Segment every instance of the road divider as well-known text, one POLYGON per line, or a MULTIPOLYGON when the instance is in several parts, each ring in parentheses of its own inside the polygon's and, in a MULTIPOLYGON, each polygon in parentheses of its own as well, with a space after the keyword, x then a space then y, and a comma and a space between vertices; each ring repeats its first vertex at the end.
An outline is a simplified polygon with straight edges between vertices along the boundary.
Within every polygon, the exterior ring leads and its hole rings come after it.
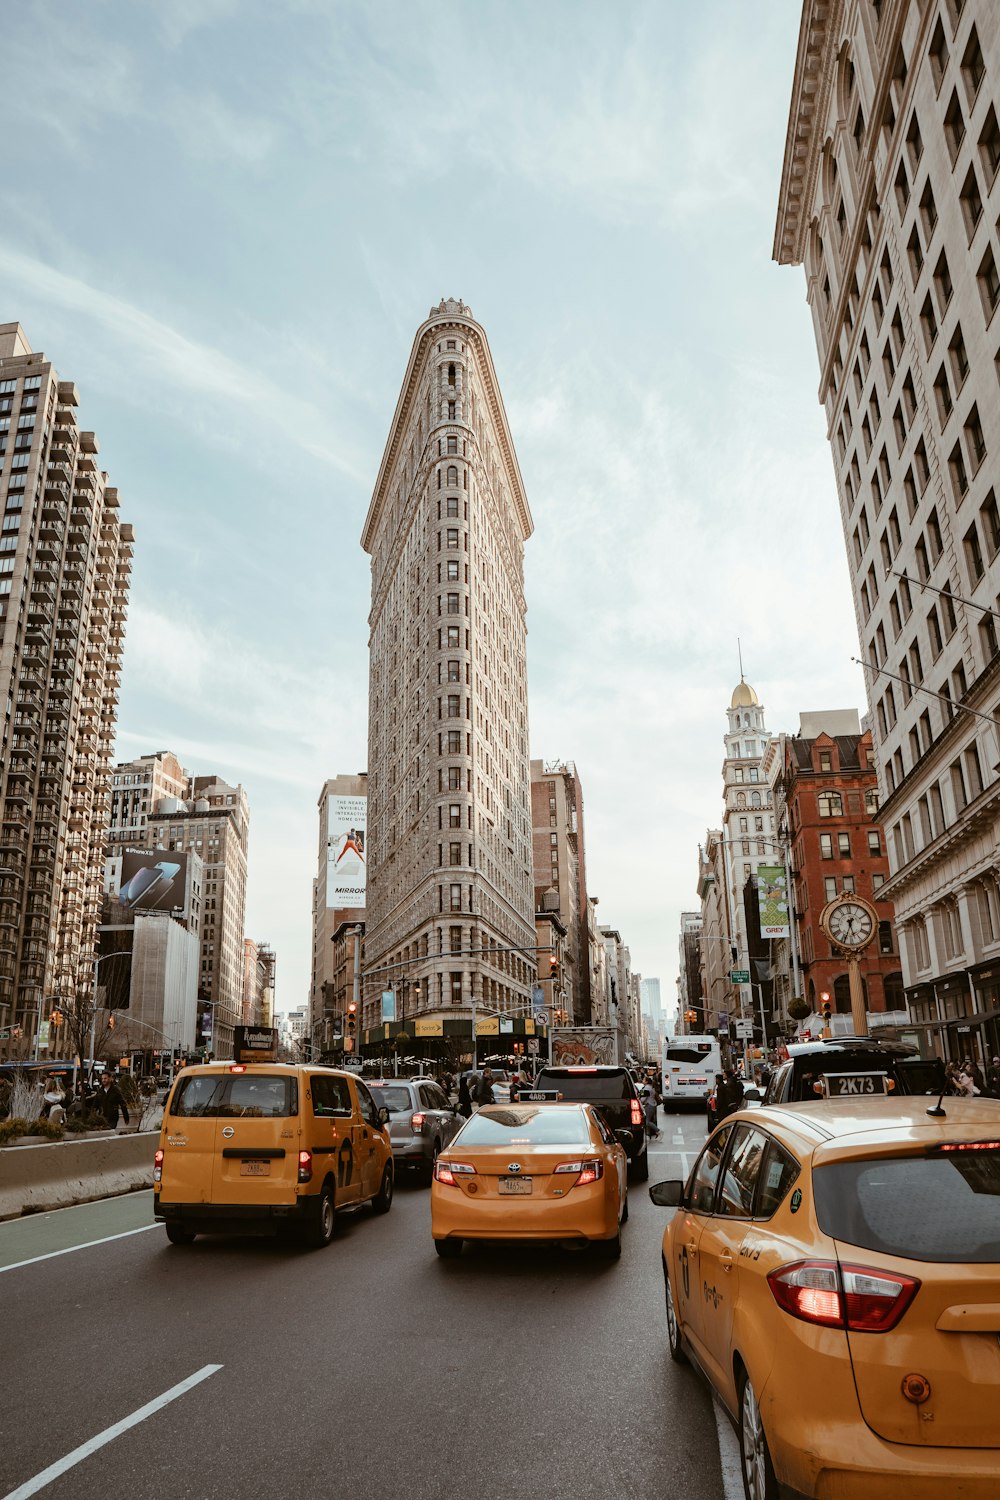
POLYGON ((152 1184, 153 1160, 158 1141, 158 1131, 101 1137, 33 1146, 3 1147, 0 1151, 0 1220, 16 1218, 24 1214, 70 1206, 147 1188, 152 1184))

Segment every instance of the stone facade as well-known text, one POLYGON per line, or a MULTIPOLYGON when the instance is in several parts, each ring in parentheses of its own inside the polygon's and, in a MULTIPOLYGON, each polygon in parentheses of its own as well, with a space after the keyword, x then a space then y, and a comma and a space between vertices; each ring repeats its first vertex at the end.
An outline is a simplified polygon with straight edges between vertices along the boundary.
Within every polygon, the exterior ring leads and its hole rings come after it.
POLYGON ((1000 511, 995 490, 1000 437, 996 366, 1000 293, 1000 122, 1000 32, 991 0, 905 0, 877 5, 810 0, 803 7, 774 248, 779 263, 803 265, 820 363, 819 397, 826 411, 877 753, 892 876, 884 893, 894 901, 911 1014, 950 1052, 975 1048, 981 1060, 998 1047, 995 1012, 1000 1008, 1000 755, 996 715, 1000 697, 997 609, 1000 592, 1000 511))
POLYGON ((33 352, 19 324, 3 324, 0 331, 0 697, 8 710, 0 726, 0 1025, 19 1024, 30 1037, 57 1001, 90 996, 94 981, 112 750, 132 556, 133 528, 120 520, 118 494, 98 465, 96 436, 77 427, 77 387, 61 379, 45 355, 33 352))
POLYGON ((360 927, 363 938, 366 915, 366 905, 347 907, 333 905, 328 885, 330 866, 330 798, 363 798, 368 796, 368 776, 362 772, 354 775, 347 774, 328 779, 321 790, 317 803, 318 825, 317 875, 313 881, 312 950, 309 1033, 317 1055, 339 1048, 334 1039, 343 1036, 342 1026, 347 1002, 354 997, 354 972, 356 957, 355 928, 360 927), (335 1024, 340 1024, 341 1030, 335 1032, 335 1024))
POLYGON ((373 569, 370 617, 368 887, 363 1023, 367 1029, 380 1020, 379 994, 390 985, 407 984, 406 1014, 456 1015, 470 1010, 473 997, 483 1010, 515 1015, 529 1011, 536 970, 532 883, 523 548, 533 526, 485 333, 462 302, 449 300, 434 308, 416 335, 362 536, 373 569))
POLYGON ((558 897, 558 910, 567 934, 563 945, 562 1004, 576 1024, 590 1023, 590 968, 587 945, 587 908, 582 789, 574 762, 531 760, 532 845, 535 911, 542 911, 546 896, 554 890, 558 897))

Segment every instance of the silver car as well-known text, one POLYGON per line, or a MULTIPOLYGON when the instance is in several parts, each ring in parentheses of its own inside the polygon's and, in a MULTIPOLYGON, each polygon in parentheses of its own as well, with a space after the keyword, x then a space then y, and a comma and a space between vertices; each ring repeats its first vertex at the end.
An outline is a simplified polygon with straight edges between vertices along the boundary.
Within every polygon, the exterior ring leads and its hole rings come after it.
POLYGON ((440 1151, 447 1147, 463 1122, 439 1085, 430 1079, 386 1079, 370 1081, 370 1086, 377 1106, 387 1108, 389 1112, 389 1128, 395 1168, 413 1168, 427 1183, 431 1181, 434 1163, 440 1151))

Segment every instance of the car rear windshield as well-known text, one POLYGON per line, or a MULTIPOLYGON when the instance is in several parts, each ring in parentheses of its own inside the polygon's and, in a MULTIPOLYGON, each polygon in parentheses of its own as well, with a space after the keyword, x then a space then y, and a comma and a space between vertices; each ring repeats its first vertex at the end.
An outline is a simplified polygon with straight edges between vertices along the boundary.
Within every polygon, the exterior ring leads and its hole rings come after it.
POLYGON ((390 1113, 404 1113, 409 1111, 413 1108, 410 1092, 408 1088, 397 1086, 382 1086, 372 1087, 378 1103, 389 1109, 390 1113))
POLYGON ((591 1145, 588 1123, 582 1110, 561 1110, 540 1106, 535 1108, 490 1109, 489 1113, 479 1112, 471 1117, 454 1143, 457 1151, 464 1147, 482 1145, 591 1145))
POLYGON ((825 1234, 862 1248, 921 1261, 987 1263, 1000 1261, 1000 1150, 973 1149, 918 1157, 890 1157, 830 1164, 816 1168, 813 1177, 818 1220, 825 1234))
POLYGON ((567 1100, 581 1099, 590 1102, 619 1102, 633 1097, 634 1084, 628 1074, 623 1070, 613 1072, 572 1074, 559 1070, 542 1070, 535 1082, 534 1087, 540 1090, 556 1090, 567 1100))
POLYGON ((282 1118, 296 1115, 298 1111, 296 1079, 280 1075, 224 1075, 195 1075, 181 1079, 169 1109, 170 1116, 193 1118, 282 1118))

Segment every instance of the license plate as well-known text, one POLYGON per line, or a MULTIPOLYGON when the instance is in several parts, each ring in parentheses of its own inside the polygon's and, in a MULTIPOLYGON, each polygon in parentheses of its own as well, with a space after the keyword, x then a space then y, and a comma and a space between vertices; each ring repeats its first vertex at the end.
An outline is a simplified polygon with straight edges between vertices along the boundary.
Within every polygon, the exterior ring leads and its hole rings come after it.
POLYGON ((240 1171, 240 1175, 249 1176, 265 1176, 270 1175, 270 1169, 271 1165, 270 1161, 264 1160, 245 1160, 241 1162, 240 1171))
POLYGON ((532 1191, 532 1178, 504 1177, 499 1179, 499 1194, 504 1195, 530 1195, 532 1191))

